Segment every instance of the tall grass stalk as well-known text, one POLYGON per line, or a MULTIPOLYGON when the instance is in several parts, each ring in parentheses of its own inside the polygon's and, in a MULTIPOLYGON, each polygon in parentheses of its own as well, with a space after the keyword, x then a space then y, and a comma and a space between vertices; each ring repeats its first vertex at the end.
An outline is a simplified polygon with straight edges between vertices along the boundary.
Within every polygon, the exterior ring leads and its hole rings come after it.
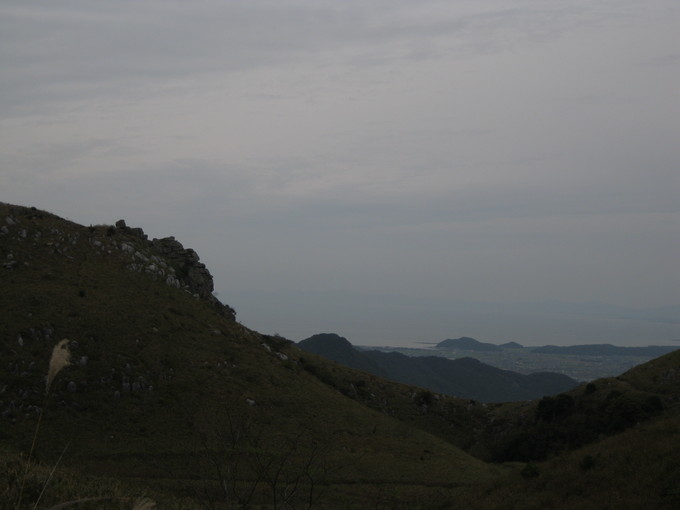
MULTIPOLYGON (((26 463, 26 467, 20 488, 16 509, 19 510, 22 502, 25 485, 31 465, 32 456, 35 449, 45 407, 47 403, 47 399, 52 382, 61 370, 70 364, 70 360, 69 339, 62 339, 53 349, 50 361, 47 375, 44 401, 39 414, 38 420, 27 459, 26 463)), ((49 482, 49 478, 45 485, 49 482)), ((43 495, 41 491, 40 497, 43 495)))
POLYGON ((52 468, 48 477, 48 478, 43 485, 42 489, 35 503, 34 502, 33 510, 36 510, 39 503, 43 495, 57 468, 61 461, 66 450, 70 444, 70 440, 62 451, 57 461, 52 468))

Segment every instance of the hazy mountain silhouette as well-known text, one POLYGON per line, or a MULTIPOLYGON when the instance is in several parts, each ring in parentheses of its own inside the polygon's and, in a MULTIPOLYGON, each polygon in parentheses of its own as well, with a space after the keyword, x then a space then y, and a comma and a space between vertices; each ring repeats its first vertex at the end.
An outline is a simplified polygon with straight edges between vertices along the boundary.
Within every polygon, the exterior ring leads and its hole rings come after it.
MULTIPOLYGON (((437 356, 427 356, 411 357, 398 353, 355 349, 347 339, 336 334, 326 333, 313 336, 298 343, 299 347, 347 366, 400 382, 418 386, 449 395, 477 400, 484 402, 501 402, 532 399, 569 390, 579 384, 574 379, 562 374, 547 372, 526 375, 493 367, 472 358, 464 358, 452 360, 437 356)), ((482 344, 472 339, 460 339, 464 345, 482 344)))
POLYGON ((475 339, 468 337, 463 337, 456 339, 447 339, 437 344, 435 348, 446 349, 457 349, 475 351, 498 351, 502 350, 502 347, 494 344, 480 342, 475 339))
POLYGON ((562 346, 549 345, 530 349, 535 353, 576 355, 599 356, 643 356, 658 357, 680 348, 675 346, 656 346, 626 347, 616 346, 609 344, 582 344, 584 345, 562 346))

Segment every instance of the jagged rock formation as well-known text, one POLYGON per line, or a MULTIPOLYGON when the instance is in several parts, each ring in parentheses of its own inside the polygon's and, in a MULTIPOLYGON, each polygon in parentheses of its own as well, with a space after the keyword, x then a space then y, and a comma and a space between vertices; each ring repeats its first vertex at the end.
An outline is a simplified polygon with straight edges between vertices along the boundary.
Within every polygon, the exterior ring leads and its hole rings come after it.
POLYGON ((194 250, 185 247, 173 237, 149 240, 141 228, 134 228, 127 226, 125 220, 118 220, 114 226, 90 226, 88 229, 62 219, 62 226, 56 227, 40 221, 46 219, 59 219, 54 215, 37 209, 0 203, 0 236, 18 242, 18 249, 8 250, 2 261, 3 269, 12 269, 19 264, 30 265, 31 250, 21 249, 21 245, 29 243, 33 246, 41 246, 55 255, 73 259, 73 255, 82 241, 86 240, 99 254, 109 256, 117 253, 123 257, 129 270, 147 274, 153 278, 164 280, 167 285, 187 291, 199 298, 211 302, 222 314, 235 318, 235 312, 232 308, 219 302, 213 294, 213 277, 194 250))
MULTIPOLYGON (((115 225, 117 229, 130 234, 140 239, 146 246, 156 251, 158 255, 146 255, 142 252, 135 252, 133 256, 143 262, 151 262, 151 264, 139 264, 130 268, 134 270, 143 270, 164 277, 168 271, 166 281, 170 286, 183 287, 202 298, 212 302, 218 302, 213 294, 214 287, 213 278, 206 266, 201 262, 197 253, 192 249, 186 248, 172 236, 159 239, 155 238, 150 241, 141 228, 132 228, 127 226, 125 220, 121 219, 117 221, 115 225), (159 263, 157 267, 153 262, 159 263)), ((130 252, 135 248, 128 245, 125 249, 130 252)))
POLYGON ((214 299, 213 294, 213 278, 204 264, 200 262, 198 254, 193 249, 185 249, 182 244, 173 237, 167 237, 159 239, 153 239, 152 244, 171 266, 178 268, 178 276, 179 280, 187 285, 189 289, 203 298, 210 300, 214 299))
MULTIPOLYGON (((149 240, 141 228, 129 228, 122 219, 114 225, 82 226, 35 208, 8 205, 0 202, 0 283, 12 283, 16 280, 33 282, 43 280, 51 282, 65 275, 78 275, 87 270, 88 261, 94 261, 101 270, 113 265, 112 273, 119 269, 137 272, 181 290, 209 303, 227 319, 234 319, 235 313, 230 307, 219 302, 213 295, 213 278, 194 250, 186 249, 172 237, 149 240)), ((169 370, 151 370, 145 366, 136 366, 130 362, 110 367, 95 378, 77 378, 65 383, 64 390, 71 395, 104 390, 115 399, 152 393, 155 383, 163 383, 173 376, 169 370)), ((45 319, 44 313, 39 311, 55 298, 42 292, 40 285, 38 289, 26 287, 26 321, 20 329, 5 338, 13 344, 13 349, 25 352, 51 343, 70 330, 45 319)), ((27 385, 0 384, 0 418, 13 422, 21 416, 39 414, 41 408, 35 404, 35 389, 27 385)), ((1 367, 12 377, 21 380, 37 376, 41 370, 33 358, 19 356, 1 367)), ((77 340, 72 340, 69 345, 74 363, 81 367, 88 365, 91 353, 82 349, 77 340)), ((77 293, 80 298, 87 298, 96 285, 97 276, 87 284, 79 284, 77 293)), ((125 340, 143 346, 146 342, 143 336, 125 340)), ((65 305, 63 314, 67 317, 75 311, 65 305)), ((9 314, 13 310, 5 305, 0 311, 9 314)), ((153 336, 159 331, 154 327, 148 329, 153 336)), ((85 338, 85 342, 93 342, 93 335, 85 338)), ((214 334, 222 334, 218 329, 214 334)))

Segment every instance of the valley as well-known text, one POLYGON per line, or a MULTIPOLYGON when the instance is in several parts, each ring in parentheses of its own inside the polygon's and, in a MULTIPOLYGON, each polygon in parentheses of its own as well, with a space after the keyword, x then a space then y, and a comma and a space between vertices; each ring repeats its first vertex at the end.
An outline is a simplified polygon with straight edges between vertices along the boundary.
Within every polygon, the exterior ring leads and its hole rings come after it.
POLYGON ((501 351, 487 351, 456 349, 409 348, 382 346, 356 346, 363 350, 375 350, 383 352, 397 352, 409 356, 439 356, 449 359, 457 359, 467 357, 474 358, 486 364, 503 369, 525 374, 540 372, 554 372, 566 375, 578 381, 585 382, 604 377, 613 377, 622 373, 629 369, 653 359, 651 356, 619 355, 577 355, 546 353, 538 353, 529 348, 505 349, 501 351))

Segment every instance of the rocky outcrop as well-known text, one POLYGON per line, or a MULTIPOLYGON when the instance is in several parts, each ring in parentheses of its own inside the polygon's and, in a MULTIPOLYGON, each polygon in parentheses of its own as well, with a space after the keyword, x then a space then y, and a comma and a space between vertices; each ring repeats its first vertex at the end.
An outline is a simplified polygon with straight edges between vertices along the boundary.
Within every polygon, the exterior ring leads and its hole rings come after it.
POLYGON ((200 262, 198 254, 192 249, 183 247, 173 236, 159 239, 154 239, 150 241, 161 257, 165 259, 169 264, 175 268, 178 278, 188 285, 189 289, 196 294, 205 299, 212 299, 214 289, 212 276, 204 264, 200 262))
POLYGON ((148 238, 141 228, 133 228, 127 226, 125 220, 121 219, 116 222, 115 227, 135 236, 143 240, 147 240, 148 238))
POLYGON ((149 249, 153 254, 144 249, 136 250, 134 244, 127 243, 121 243, 121 249, 130 252, 135 260, 131 269, 143 270, 165 279, 167 284, 179 288, 183 288, 200 298, 209 301, 219 308, 221 312, 234 318, 236 312, 230 307, 222 304, 213 294, 214 287, 212 275, 203 263, 201 263, 198 255, 192 248, 186 248, 172 236, 159 239, 155 238, 150 241, 141 228, 134 228, 128 227, 123 219, 116 221, 116 229, 139 239, 145 248, 149 249))
POLYGON ((12 270, 22 266, 29 266, 36 248, 46 250, 53 255, 76 261, 75 253, 84 240, 99 255, 107 257, 120 257, 128 270, 147 274, 157 280, 162 280, 169 286, 184 290, 214 305, 222 314, 235 319, 235 311, 230 307, 221 303, 213 294, 213 277, 193 249, 186 248, 173 237, 150 240, 141 228, 128 227, 124 219, 119 220, 113 225, 90 226, 86 228, 35 208, 28 208, 0 203, 0 237, 12 242, 3 242, 0 251, 0 269, 12 270), (58 220, 47 225, 42 220, 58 220))

